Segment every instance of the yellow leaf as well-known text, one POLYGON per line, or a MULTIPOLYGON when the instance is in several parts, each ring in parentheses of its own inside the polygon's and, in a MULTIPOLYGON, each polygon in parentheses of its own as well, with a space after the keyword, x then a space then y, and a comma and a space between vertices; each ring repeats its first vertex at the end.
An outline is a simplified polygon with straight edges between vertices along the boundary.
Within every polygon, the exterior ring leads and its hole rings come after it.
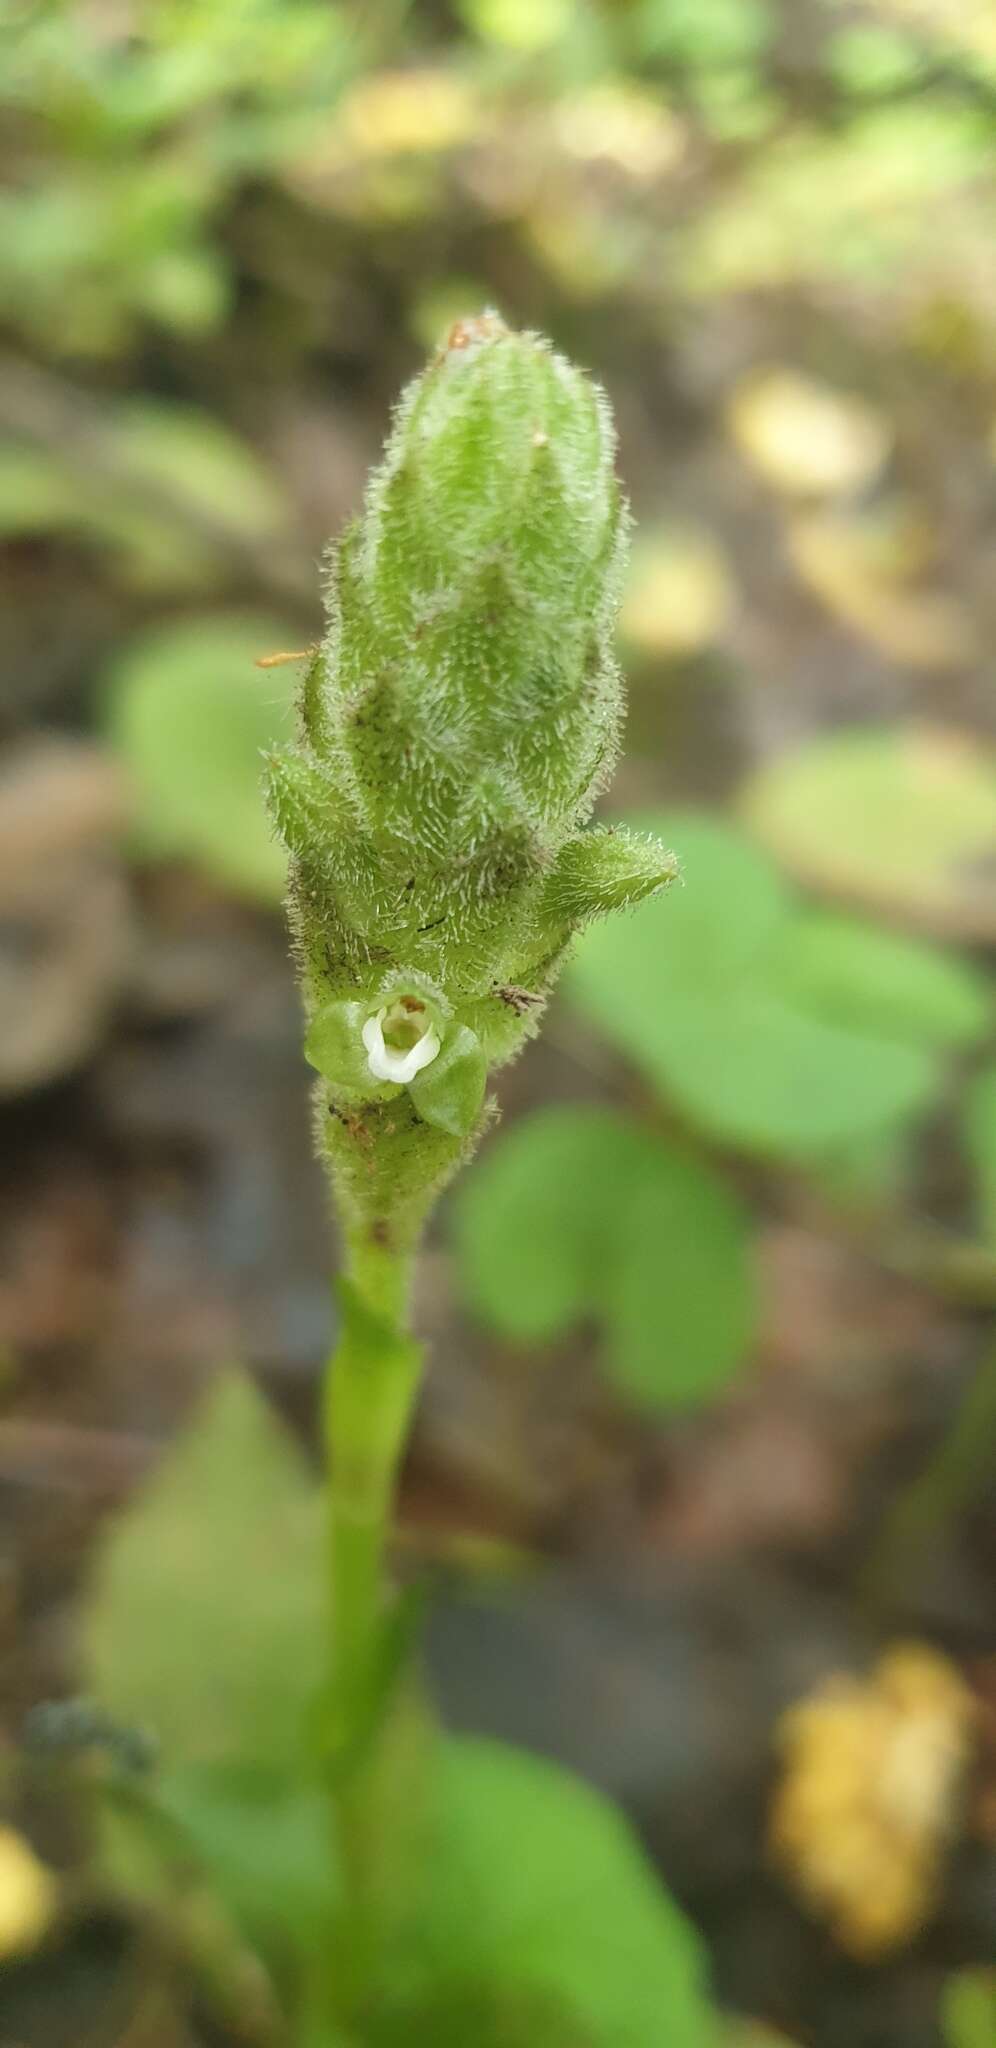
POLYGON ((772 367, 753 372, 735 387, 726 407, 731 432, 745 457, 771 485, 790 496, 831 496, 856 490, 878 475, 889 455, 892 436, 889 424, 862 399, 831 388, 791 369, 772 367))
POLYGON ((462 10, 472 28, 484 39, 517 51, 535 51, 547 47, 568 33, 574 24, 572 0, 462 0, 462 10))
POLYGON ((751 775, 741 796, 742 813, 753 831, 784 866, 806 885, 878 910, 945 939, 991 944, 996 936, 996 754, 975 736, 942 726, 920 723, 843 728, 800 749, 774 756, 751 775))
POLYGON ((615 288, 634 265, 633 245, 621 223, 611 223, 593 198, 580 195, 545 198, 525 214, 522 224, 524 236, 537 258, 556 281, 560 289, 573 298, 596 297, 615 288))
POLYGON ((477 119, 476 96, 468 82, 446 69, 423 67, 410 70, 385 71, 361 80, 353 88, 339 109, 338 122, 343 139, 362 155, 381 155, 407 151, 433 151, 455 146, 474 132, 477 119))
POLYGON ((985 61, 996 61, 996 13, 991 0, 879 0, 884 10, 920 33, 936 37, 941 41, 985 61))
POLYGON ((881 536, 858 520, 828 512, 798 516, 789 524, 788 549, 800 577, 821 601, 849 627, 874 644, 889 660, 920 669, 947 669, 972 661, 977 649, 971 625, 956 599, 941 591, 910 586, 882 550, 881 536))
POLYGON ((40 1860, 24 1837, 11 1827, 0 1826, 0 1961, 32 1951, 43 1939, 55 1916, 58 1894, 55 1877, 40 1860))
POLYGON ((955 1827, 958 1794, 971 1753, 975 1711, 973 1697, 952 1662, 924 1644, 893 1644, 866 1680, 838 1673, 782 1715, 776 1734, 784 1765, 771 1810, 769 1832, 771 1852, 808 1905, 829 1922, 840 1945, 859 1958, 872 1959, 898 1947, 919 1931, 935 1902, 944 1848, 955 1827))
POLYGON ((687 531, 662 532, 638 546, 623 603, 620 625, 623 636, 635 649, 667 659, 681 658, 699 652, 719 639, 733 607, 734 592, 724 555, 710 534, 687 531))
MULTIPOLYGON (((478 97, 471 83, 444 67, 423 66, 406 70, 385 70, 359 79, 336 107, 320 139, 287 165, 285 174, 290 185, 313 199, 328 200, 330 181, 386 175, 400 158, 398 169, 411 179, 415 169, 414 159, 436 157, 479 135, 482 115, 478 97)), ((352 201, 355 212, 373 211, 361 182, 360 196, 352 201)), ((417 206, 397 206, 389 199, 387 213, 418 211, 417 206)))
POLYGON ((604 84, 558 101, 552 109, 552 130, 564 153, 585 162, 601 160, 610 162, 636 181, 652 181, 666 175, 680 162, 686 147, 686 133, 680 122, 653 96, 631 87, 604 84))

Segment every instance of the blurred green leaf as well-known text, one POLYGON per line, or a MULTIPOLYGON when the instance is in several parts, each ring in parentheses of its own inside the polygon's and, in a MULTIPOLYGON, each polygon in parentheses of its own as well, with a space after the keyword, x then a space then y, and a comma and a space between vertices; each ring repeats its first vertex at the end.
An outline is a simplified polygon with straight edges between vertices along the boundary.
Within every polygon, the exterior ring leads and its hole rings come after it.
POLYGON ((109 470, 93 466, 77 451, 72 459, 10 439, 0 443, 0 532, 64 531, 115 553, 128 575, 145 588, 209 587, 218 577, 219 561, 255 544, 263 546, 279 534, 287 514, 281 494, 251 449, 219 421, 196 409, 141 403, 108 410, 103 424, 109 470))
POLYGON ((213 517, 229 532, 247 537, 263 537, 279 528, 286 510, 276 481, 270 478, 254 452, 217 418, 199 409, 143 401, 130 403, 115 415, 110 434, 115 451, 125 458, 138 481, 142 476, 172 486, 195 510, 213 517))
POLYGON ((528 52, 543 49, 567 34, 571 27, 573 9, 570 0, 459 0, 459 10, 469 27, 482 38, 517 51, 528 52))
MULTIPOLYGON (((424 1900, 409 1939, 412 1992, 423 1980, 437 1998, 448 1984, 475 1992, 491 1984, 500 1987, 499 2000, 519 1991, 562 2008, 565 2023, 573 2021, 586 2048, 711 2048, 715 2035, 705 1994, 703 1957, 693 1930, 661 1887, 620 1815, 592 1789, 545 1760, 486 1741, 463 1738, 447 1742, 440 1757, 436 1835, 426 1859, 424 1900)), ((538 2038, 566 2045, 578 2037, 555 2026, 538 2038)), ((512 2034, 509 2041, 527 2048, 525 2036, 512 2034)))
POLYGON ((614 1114, 595 1108, 551 1108, 527 1119, 494 1143, 458 1198, 457 1221, 463 1280, 471 1305, 505 1336, 524 1343, 548 1340, 589 1314, 604 1326, 606 1371, 626 1397, 649 1409, 679 1406, 706 1398, 730 1379, 749 1345, 753 1319, 753 1290, 745 1219, 730 1192, 712 1170, 614 1114))
MULTIPOLYGON (((799 123, 784 124, 723 198, 698 212, 685 230, 674 273, 689 292, 727 293, 747 288, 797 287, 838 275, 868 285, 936 267, 937 236, 955 193, 959 194, 963 238, 972 224, 971 187, 987 151, 988 121, 982 113, 935 97, 867 110, 831 133, 799 123)), ((980 246, 986 246, 986 221, 980 217, 976 229, 980 246)))
POLYGON ((942 2020, 947 2048, 996 2048, 996 1975, 992 1971, 963 1970, 948 1979, 942 1997, 942 2020))
POLYGON ((129 1899, 185 1929, 204 1973, 225 2002, 234 1994, 236 2009, 244 2009, 262 1960, 286 1982, 288 1969, 310 1978, 341 1902, 340 1875, 329 1814, 327 1786, 303 1771, 250 1760, 168 1766, 138 1783, 111 1780, 102 1785, 95 1847, 101 1870, 117 1896, 129 1899))
POLYGON ((268 618, 242 614, 207 618, 150 632, 129 646, 109 679, 108 722, 111 739, 132 774, 136 789, 139 845, 152 856, 183 856, 198 862, 229 886, 266 901, 279 901, 285 885, 285 857, 273 838, 260 794, 263 751, 286 740, 297 678, 293 664, 263 671, 254 665, 259 655, 295 642, 297 630, 268 618))
POLYGON ((751 1149, 797 1159, 845 1145, 866 1132, 895 1126, 921 1111, 933 1092, 935 1073, 929 1057, 919 1049, 845 1031, 783 1003, 765 990, 762 979, 729 992, 729 1003, 689 998, 641 1037, 642 1064, 695 1122, 718 1138, 751 1149))
POLYGON ((218 1763, 181 1767, 165 1773, 155 1789, 160 1810, 179 1827, 246 1933, 272 1955, 278 1949, 296 1949, 312 1956, 324 1944, 338 1900, 338 1880, 325 1786, 254 1762, 218 1763))
POLYGON ((722 69, 758 57, 773 35, 772 13, 765 0, 637 0, 632 12, 634 37, 644 54, 662 57, 693 68, 722 69))
POLYGON ((220 252, 192 245, 163 249, 135 275, 135 300, 147 315, 182 334, 198 335, 209 332, 220 324, 229 307, 231 293, 229 276, 220 252))
MULTIPOLYGON (((682 861, 685 888, 663 900, 649 900, 625 920, 608 921, 584 936, 568 974, 568 991, 579 1008, 701 1128, 723 1141, 794 1159, 842 1149, 866 1134, 898 1126, 929 1101, 936 1077, 933 1060, 907 1027, 896 1034, 892 996, 869 1023, 874 1000, 855 996, 851 959, 850 1018, 843 984, 845 963, 838 959, 836 1001, 817 1008, 815 972, 800 1002, 798 990, 780 984, 777 962, 791 959, 800 919, 790 895, 769 863, 733 829, 702 816, 689 814, 640 821, 666 833, 682 861)), ((876 970, 881 981, 884 960, 875 950, 876 970)))
POLYGON ((898 26, 869 20, 851 24, 836 31, 830 39, 828 53, 831 74, 843 89, 852 93, 877 97, 909 88, 919 81, 924 70, 924 50, 898 26))
MULTIPOLYGON (((122 1903, 130 1901, 143 1917, 171 1930, 171 1937, 194 1965, 200 1996, 216 2018, 229 2017, 239 2034, 249 2010, 257 2014, 261 2027, 277 2020, 276 1992, 269 1966, 287 1963, 288 1931, 279 1925, 283 1901, 276 1899, 266 1929, 249 1933, 237 1907, 230 1905, 216 1876, 180 1816, 170 1812, 145 1782, 140 1786, 103 1782, 93 1847, 98 1890, 122 1903)), ((248 1873, 241 1873, 244 1888, 248 1873)))
POLYGON ((703 650, 721 638, 734 606, 735 591, 726 559, 717 539, 708 532, 662 526, 641 536, 635 547, 620 619, 620 631, 625 642, 643 656, 678 661, 703 650))
POLYGON ((698 1402, 719 1391, 743 1361, 753 1332, 754 1305, 746 1217, 719 1177, 697 1161, 654 1147, 660 1155, 634 1176, 632 1200, 612 1258, 607 1259, 600 1292, 607 1333, 607 1366, 614 1381, 635 1402, 647 1407, 669 1407, 698 1402))
MULTIPOLYGON (((590 2031, 583 2031, 559 1998, 497 1983, 476 1986, 439 1986, 414 2005, 405 1999, 372 2015, 367 2024, 364 2048, 466 2048, 470 2042, 476 2048, 544 2048, 599 2048, 590 2031)), ((339 2044, 324 2042, 314 2048, 339 2048, 339 2044)))
POLYGON ((83 1616, 83 1666, 96 1700, 122 1724, 148 1730, 159 1742, 160 1764, 152 1780, 111 1790, 101 1815, 100 1851, 115 1883, 136 1897, 170 1899, 176 1887, 188 1894, 193 1868, 200 1867, 248 1935, 278 1960, 292 1947, 311 1952, 326 1932, 337 1885, 324 1792, 311 1772, 310 1721, 327 1658, 321 1536, 323 1505, 290 1438, 249 1380, 233 1372, 222 1377, 150 1483, 104 1536, 83 1616))
POLYGON ((746 787, 742 809, 750 826, 788 868, 804 880, 898 913, 942 936, 983 939, 996 938, 996 891, 992 888, 996 854, 996 757, 977 740, 942 728, 922 726, 845 729, 762 766, 746 787))
POLYGON ((247 1379, 233 1372, 221 1377, 180 1441, 169 1450, 151 1483, 110 1527, 99 1552, 83 1620, 83 1662, 89 1685, 100 1704, 125 1725, 135 1724, 157 1735, 166 1769, 252 1759, 264 1765, 293 1767, 304 1753, 304 1723, 322 1676, 324 1607, 320 1577, 319 1502, 296 1450, 266 1403, 247 1379))
MULTIPOLYGON (((638 979, 629 983, 630 996, 651 1007, 662 999, 725 990, 781 935, 793 901, 774 865, 735 829, 706 814, 688 811, 669 815, 668 822, 680 847, 683 886, 673 888, 658 906, 667 914, 652 923, 638 912, 631 918, 604 926, 620 940, 620 956, 638 979), (641 932, 640 944, 629 943, 633 932, 641 932)), ((656 830, 660 816, 637 820, 640 829, 656 830)), ((584 958, 595 957, 592 947, 585 946, 584 958)))
POLYGON ((458 1195, 456 1211, 463 1280, 471 1306, 506 1335, 526 1343, 545 1342, 561 1333, 590 1309, 592 1284, 604 1249, 606 1186, 624 1191, 632 1156, 632 1128, 608 1111, 550 1108, 530 1117, 493 1141, 458 1195))
POLYGON ((772 982, 783 996, 838 1026, 888 1037, 900 1044, 938 1048, 970 1044, 984 1034, 992 1016, 992 1003, 984 980, 965 964, 931 945, 843 915, 814 911, 794 918, 782 949, 772 963, 772 982))
POLYGON ((965 1144, 975 1177, 981 1231, 989 1243, 996 1246, 996 1061, 987 1065, 974 1077, 965 1094, 962 1112, 965 1144))
POLYGON ((0 441, 0 534, 7 536, 52 532, 76 524, 80 506, 80 491, 61 464, 46 453, 12 440, 0 441))
POLYGON ((202 0, 194 7, 165 4, 143 12, 140 19, 106 17, 78 7, 18 8, 4 41, 0 102, 15 108, 29 134, 30 177, 15 182, 3 210, 0 268, 17 322, 56 352, 115 351, 133 339, 138 314, 186 334, 213 327, 227 308, 227 265, 212 216, 239 169, 256 176, 294 152, 315 129, 326 125, 343 82, 392 38, 394 12, 356 22, 330 0, 256 1, 250 6, 228 6, 225 0, 202 0), (72 321, 61 319, 68 292, 72 321), (22 112, 37 117, 29 131, 22 112))
POLYGON ((129 570, 142 585, 173 587, 211 585, 217 578, 219 560, 237 546, 265 545, 279 534, 287 512, 278 488, 249 446, 211 415, 198 409, 141 402, 126 405, 108 418, 108 450, 121 469, 113 482, 93 487, 77 473, 74 478, 80 494, 76 523, 85 532, 88 526, 122 553, 129 570))
POLYGON ((901 1202, 904 1186, 908 1185, 910 1168, 910 1133, 901 1127, 866 1132, 845 1145, 832 1146, 807 1162, 807 1172, 837 1208, 854 1212, 878 1211, 901 1202))

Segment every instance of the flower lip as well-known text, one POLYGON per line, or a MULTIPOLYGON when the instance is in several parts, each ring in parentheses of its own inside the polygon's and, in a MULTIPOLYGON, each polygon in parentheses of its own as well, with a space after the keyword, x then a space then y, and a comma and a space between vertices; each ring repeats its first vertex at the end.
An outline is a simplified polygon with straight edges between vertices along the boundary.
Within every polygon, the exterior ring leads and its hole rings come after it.
POLYGON ((422 1012, 425 1020, 420 1031, 414 1023, 415 1008, 402 998, 382 1007, 367 1019, 362 1028, 362 1040, 367 1052, 369 1070, 376 1080, 406 1085, 438 1055, 441 1042, 437 1031, 427 1013, 422 1012), (385 1024, 389 1030, 404 1026, 419 1031, 414 1041, 406 1046, 394 1047, 385 1040, 385 1024))

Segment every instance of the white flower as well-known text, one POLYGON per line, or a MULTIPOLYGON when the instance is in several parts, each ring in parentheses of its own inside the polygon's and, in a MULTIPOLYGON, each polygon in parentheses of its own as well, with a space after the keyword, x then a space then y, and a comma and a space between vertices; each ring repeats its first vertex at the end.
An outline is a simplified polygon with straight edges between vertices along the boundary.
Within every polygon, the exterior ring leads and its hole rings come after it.
POLYGON ((427 1014, 409 1008, 402 999, 383 1007, 367 1019, 362 1028, 362 1039, 368 1055, 369 1070, 375 1079, 404 1085, 410 1083, 420 1071, 434 1060, 440 1049, 440 1039, 427 1014), (402 1038, 400 1046, 385 1042, 385 1024, 391 1035, 402 1038))

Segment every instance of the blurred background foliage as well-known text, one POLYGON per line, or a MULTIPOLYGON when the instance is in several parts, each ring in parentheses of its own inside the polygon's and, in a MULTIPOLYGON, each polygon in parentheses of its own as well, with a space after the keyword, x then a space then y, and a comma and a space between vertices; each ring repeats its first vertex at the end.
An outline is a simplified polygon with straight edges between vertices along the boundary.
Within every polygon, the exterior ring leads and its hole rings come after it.
MULTIPOLYGON (((490 302, 589 364, 610 390, 638 526, 620 633, 632 690, 627 750, 611 809, 660 829, 682 858, 683 885, 583 942, 542 1042, 502 1087, 503 1125, 454 1199, 426 1262, 424 1312, 437 1352, 407 1496, 401 1547, 511 1601, 528 1560, 553 1552, 569 1591, 526 1597, 509 1641, 473 1608, 440 1626, 439 1687, 457 1719, 552 1750, 622 1797, 710 1941, 727 2002, 818 2048, 987 2048, 992 1986, 952 1970, 991 1960, 996 1938, 996 1621, 992 1607, 996 1121, 992 956, 996 940, 996 8, 987 0, 133 0, 9 1, 0 21, 0 575, 8 624, 0 710, 0 1083, 6 1118, 0 1463, 7 1513, 0 1620, 10 1730, 31 1698, 71 1683, 76 1552, 221 1363, 242 1356, 304 1434, 327 1324, 322 1224, 279 910, 283 872, 258 802, 258 753, 288 722, 297 669, 254 662, 317 637, 321 548, 355 505, 398 387, 455 317, 490 302), (976 1704, 959 1722, 960 1769, 933 1802, 924 1859, 945 1872, 870 1963, 846 1958, 806 1870, 833 1851, 834 1799, 778 1794, 812 1832, 772 1874, 767 1819, 780 1713, 898 1633, 946 1651, 976 1704), (619 1638, 605 1561, 643 1589, 619 1638), (572 1708, 581 1617, 593 1706, 572 1708), (516 1679, 488 1681, 491 1627, 516 1679)), ((910 1847, 881 1820, 864 1863, 852 1805, 845 1863, 859 1893, 910 1847)), ((19 2039, 38 2025, 28 1964, 19 2039)))

